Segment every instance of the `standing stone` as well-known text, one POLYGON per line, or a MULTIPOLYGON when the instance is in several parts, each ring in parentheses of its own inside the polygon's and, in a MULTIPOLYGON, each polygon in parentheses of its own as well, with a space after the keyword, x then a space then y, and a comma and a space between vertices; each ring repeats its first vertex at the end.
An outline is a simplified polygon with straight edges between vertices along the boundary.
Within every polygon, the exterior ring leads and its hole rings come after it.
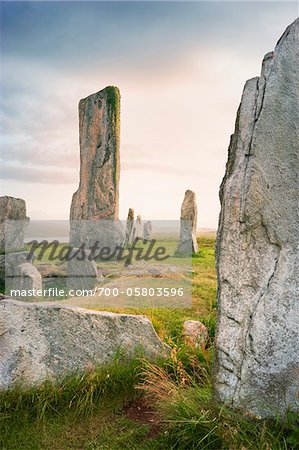
POLYGON ((0 197, 0 249, 1 253, 12 251, 21 251, 24 246, 24 236, 25 228, 29 220, 26 215, 26 205, 23 199, 6 196, 0 197))
MULTIPOLYGON (((119 187, 120 165, 119 145, 120 137, 120 93, 118 88, 110 86, 79 101, 80 168, 80 180, 79 187, 73 196, 70 213, 70 245, 79 249, 83 244, 87 249, 97 244, 99 250, 105 247, 109 249, 109 254, 113 254, 115 249, 123 245, 125 237, 123 227, 118 218, 119 208, 119 187)), ((73 260, 69 262, 68 276, 68 283, 69 287, 77 288, 78 286, 93 285, 96 281, 96 275, 95 264, 88 260, 82 262, 79 258, 78 264, 73 260)))
POLYGON ((7 266, 6 261, 5 253, 10 252, 17 252, 22 250, 24 246, 24 230, 28 220, 26 213, 26 205, 23 199, 6 196, 2 196, 0 199, 0 273, 0 288, 1 292, 5 292, 5 282, 7 266))
POLYGON ((299 170, 298 151, 299 123, 299 18, 287 28, 277 45, 275 51, 267 54, 263 61, 261 76, 247 81, 237 115, 235 131, 231 138, 225 176, 220 189, 221 210, 217 240, 218 299, 219 311, 216 341, 216 355, 214 386, 217 398, 231 406, 261 417, 274 416, 278 413, 283 414, 288 410, 299 411, 299 318, 298 253, 299 231, 298 206, 298 174, 299 170))
POLYGON ((94 288, 96 284, 98 275, 97 270, 96 262, 91 257, 89 260, 90 252, 86 250, 84 252, 80 251, 80 248, 73 248, 69 255, 69 259, 67 267, 67 285, 68 289, 81 290, 85 289, 90 290, 94 288), (83 254, 86 257, 82 257, 83 254))
POLYGON ((140 215, 138 215, 134 225, 133 234, 133 240, 138 239, 143 239, 143 229, 142 220, 140 215))
POLYGON ((6 196, 0 198, 0 248, 2 255, 0 255, 0 290, 11 296, 11 289, 22 290, 42 290, 42 279, 41 275, 33 264, 28 260, 29 253, 24 250, 24 236, 26 227, 30 219, 26 215, 26 204, 23 199, 6 196))
POLYGON ((152 229, 152 225, 151 221, 146 221, 143 227, 143 236, 145 240, 150 240, 151 238, 152 229))
POLYGON ((177 250, 177 254, 183 256, 187 256, 192 254, 198 252, 198 247, 196 235, 197 223, 197 212, 196 197, 194 192, 190 190, 186 190, 181 209, 180 227, 180 239, 179 244, 177 250))
POLYGON ((133 236, 134 218, 134 209, 130 208, 129 209, 126 224, 125 241, 125 245, 131 244, 133 240, 133 236))
POLYGON ((118 219, 119 207, 119 188, 120 166, 119 144, 120 140, 120 93, 118 88, 110 86, 79 101, 79 129, 80 151, 80 181, 78 190, 74 193, 71 206, 70 220, 79 220, 118 219))
POLYGON ((71 227, 70 243, 78 248, 83 243, 88 245, 98 240, 103 246, 107 245, 112 248, 123 243, 124 239, 124 232, 118 219, 119 209, 119 187, 120 165, 119 145, 120 137, 120 93, 118 88, 110 86, 79 101, 80 172, 80 181, 78 190, 73 195, 70 213, 71 227))

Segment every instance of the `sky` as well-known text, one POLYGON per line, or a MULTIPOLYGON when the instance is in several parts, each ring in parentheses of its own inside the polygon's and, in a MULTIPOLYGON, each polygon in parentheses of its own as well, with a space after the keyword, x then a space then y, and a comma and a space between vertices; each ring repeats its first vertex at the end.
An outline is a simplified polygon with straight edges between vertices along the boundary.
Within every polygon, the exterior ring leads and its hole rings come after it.
POLYGON ((197 2, 1 2, 1 88, 0 97, 1 119, 1 194, 24 198, 27 205, 27 215, 33 219, 68 219, 72 194, 78 187, 79 173, 78 100, 111 84, 121 89, 121 137, 120 218, 125 218, 130 206, 145 219, 160 220, 178 220, 185 189, 195 190, 198 206, 198 227, 216 229, 220 207, 218 193, 225 168, 229 138, 233 132, 236 114, 245 81, 259 74, 264 54, 272 50, 284 30, 298 15, 297 2, 197 2))

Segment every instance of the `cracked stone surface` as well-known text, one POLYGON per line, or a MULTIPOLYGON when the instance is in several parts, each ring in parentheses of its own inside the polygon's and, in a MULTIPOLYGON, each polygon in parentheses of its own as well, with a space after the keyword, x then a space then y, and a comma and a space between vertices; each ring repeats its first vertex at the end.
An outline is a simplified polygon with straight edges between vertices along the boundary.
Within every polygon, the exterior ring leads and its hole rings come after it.
POLYGON ((120 93, 117 87, 110 86, 79 101, 79 129, 80 151, 80 180, 78 189, 73 195, 70 213, 70 218, 72 222, 70 240, 73 245, 79 247, 83 242, 90 245, 89 236, 96 233, 94 223, 89 230, 89 221, 102 222, 104 230, 99 223, 100 240, 106 240, 102 243, 111 247, 124 243, 124 232, 118 219, 119 209, 119 187, 120 165, 119 143, 120 139, 120 93), (103 238, 103 234, 107 234, 107 239, 103 238))
POLYGON ((298 159, 299 123, 299 18, 286 29, 274 51, 266 55, 262 64, 261 76, 246 82, 237 116, 234 133, 231 138, 225 176, 220 189, 221 211, 216 245, 218 285, 218 303, 219 309, 216 342, 214 384, 215 392, 219 400, 231 406, 261 417, 274 416, 278 413, 284 414, 288 409, 299 411, 299 318, 298 253, 299 231, 298 204, 298 183, 299 163, 298 159))
POLYGON ((38 384, 46 379, 59 380, 74 372, 82 372, 90 370, 95 366, 108 364, 113 362, 117 353, 124 354, 130 358, 142 352, 146 358, 154 358, 168 354, 168 347, 160 340, 148 318, 144 316, 129 315, 95 311, 53 303, 26 303, 3 298, 0 302, 0 390, 9 389, 16 385, 30 386, 38 384))

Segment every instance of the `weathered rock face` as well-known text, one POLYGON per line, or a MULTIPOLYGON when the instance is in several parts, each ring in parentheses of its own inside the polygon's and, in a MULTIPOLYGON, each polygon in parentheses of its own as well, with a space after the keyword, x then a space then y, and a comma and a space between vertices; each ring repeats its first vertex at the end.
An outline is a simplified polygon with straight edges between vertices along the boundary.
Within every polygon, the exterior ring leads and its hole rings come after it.
POLYGON ((198 246, 196 237, 197 219, 197 209, 195 193, 191 190, 187 190, 183 201, 181 209, 180 240, 177 251, 179 255, 192 255, 190 254, 198 252, 198 246))
POLYGON ((118 219, 120 162, 119 150, 120 130, 120 94, 118 88, 110 86, 79 101, 79 128, 80 150, 80 181, 79 188, 73 196, 70 215, 70 220, 81 220, 118 219))
POLYGON ((24 233, 28 220, 29 220, 26 215, 26 205, 23 199, 6 196, 0 197, 0 251, 2 252, 23 250, 24 244, 24 233))
POLYGON ((119 201, 119 187, 120 165, 119 147, 120 133, 120 94, 118 88, 110 86, 79 101, 80 166, 80 181, 78 190, 74 193, 70 210, 71 228, 70 243, 78 248, 83 242, 88 245, 97 240, 103 244, 112 247, 123 244, 124 238, 124 231, 118 219, 119 201), (89 223, 96 220, 97 225, 89 223))
POLYGON ((125 245, 132 243, 133 237, 134 218, 134 209, 130 208, 129 207, 128 214, 126 224, 125 241, 125 245))
POLYGON ((25 303, 6 299, 0 301, 0 389, 7 389, 16 385, 31 386, 39 383, 46 379, 58 380, 71 373, 90 369, 95 365, 102 365, 113 362, 116 352, 121 350, 130 357, 143 350, 146 357, 153 358, 164 354, 167 350, 157 335, 150 321, 144 316, 125 315, 87 310, 81 308, 58 305, 54 303, 25 303))
POLYGON ((235 131, 231 139, 225 176, 220 191, 221 207, 217 243, 218 296, 219 312, 216 342, 215 386, 216 396, 227 404, 262 417, 271 416, 291 410, 299 410, 299 323, 298 252, 299 230, 298 207, 298 174, 299 170, 298 151, 299 123, 299 18, 284 33, 273 52, 266 55, 263 62, 261 76, 248 81, 245 86, 236 121, 235 131))

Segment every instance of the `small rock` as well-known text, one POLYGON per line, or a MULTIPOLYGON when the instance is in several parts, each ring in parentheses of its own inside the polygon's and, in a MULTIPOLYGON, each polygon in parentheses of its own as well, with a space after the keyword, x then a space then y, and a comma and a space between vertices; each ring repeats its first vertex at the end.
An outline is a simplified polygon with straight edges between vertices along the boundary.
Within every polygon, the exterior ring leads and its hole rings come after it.
POLYGON ((149 269, 148 267, 148 272, 153 275, 156 276, 161 276, 161 271, 158 269, 154 267, 150 267, 149 269))
POLYGON ((192 320, 188 320, 184 322, 183 327, 183 334, 185 341, 185 343, 190 345, 196 348, 203 347, 205 347, 206 344, 209 336, 208 333, 206 326, 199 321, 192 320))

